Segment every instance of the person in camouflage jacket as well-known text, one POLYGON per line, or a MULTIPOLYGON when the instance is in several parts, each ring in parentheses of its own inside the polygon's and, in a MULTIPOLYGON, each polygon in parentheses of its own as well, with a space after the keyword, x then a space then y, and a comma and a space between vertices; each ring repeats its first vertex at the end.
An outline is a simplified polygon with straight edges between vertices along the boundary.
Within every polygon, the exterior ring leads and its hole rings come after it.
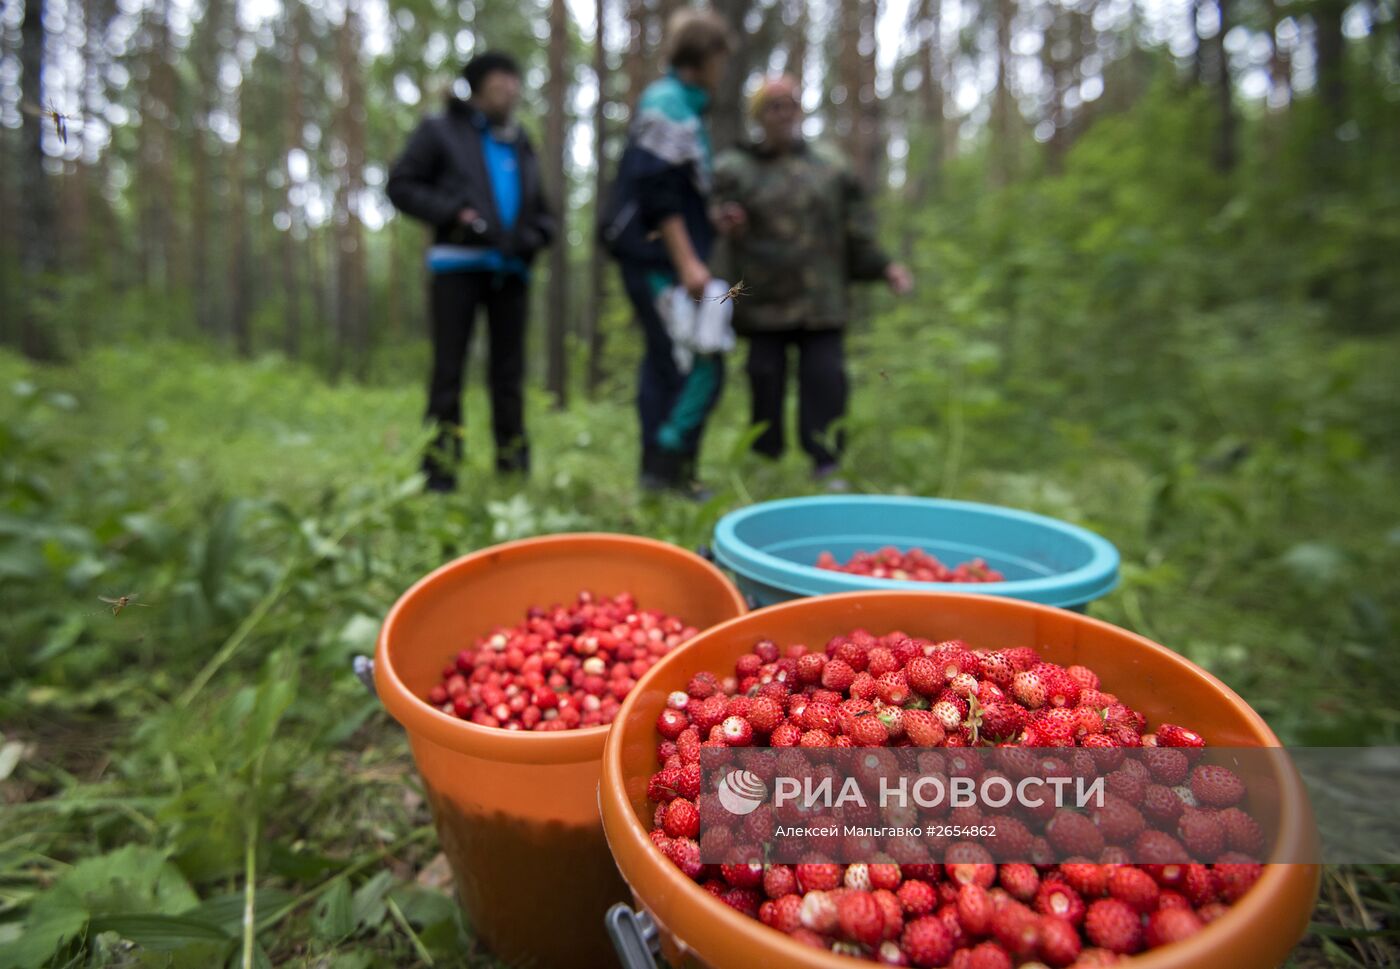
POLYGON ((818 478, 834 473, 842 444, 830 427, 845 414, 847 398, 843 333, 850 314, 849 284, 854 281, 883 280, 899 295, 913 285, 908 269, 891 260, 877 242, 874 215, 858 182, 838 157, 801 139, 800 85, 789 75, 767 79, 750 100, 750 110, 763 135, 756 144, 726 151, 716 159, 712 195, 712 216, 726 243, 715 264, 722 274, 743 282, 745 292, 735 300, 734 327, 749 342, 748 369, 753 423, 764 427, 753 448, 764 456, 779 457, 784 449, 783 407, 790 347, 798 349, 799 430, 802 447, 813 461, 818 478))

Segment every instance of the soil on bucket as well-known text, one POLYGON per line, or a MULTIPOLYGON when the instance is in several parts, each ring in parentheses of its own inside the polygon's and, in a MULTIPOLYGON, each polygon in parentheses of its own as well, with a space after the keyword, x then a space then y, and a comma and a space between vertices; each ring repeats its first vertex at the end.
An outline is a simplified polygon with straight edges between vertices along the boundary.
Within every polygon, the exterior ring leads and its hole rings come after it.
POLYGON ((614 903, 630 897, 610 855, 601 827, 595 824, 568 824, 557 821, 529 821, 499 812, 474 813, 429 787, 428 793, 440 842, 455 875, 459 900, 483 942, 505 962, 523 969, 591 969, 614 964, 615 954, 604 927, 604 913, 614 903), (566 872, 571 890, 542 895, 541 885, 566 872), (550 925, 571 927, 568 932, 550 931, 550 925))

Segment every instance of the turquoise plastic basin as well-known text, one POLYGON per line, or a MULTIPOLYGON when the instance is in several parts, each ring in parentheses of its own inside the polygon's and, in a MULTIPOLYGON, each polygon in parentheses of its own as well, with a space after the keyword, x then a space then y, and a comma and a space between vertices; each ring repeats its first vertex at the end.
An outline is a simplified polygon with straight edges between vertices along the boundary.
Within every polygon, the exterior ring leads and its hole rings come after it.
POLYGON ((901 496, 845 495, 785 499, 757 504, 725 515, 716 525, 712 550, 718 563, 733 572, 742 591, 756 607, 802 597, 861 590, 900 589, 987 594, 1008 597, 1078 610, 1112 590, 1118 583, 1119 555, 1112 543, 1087 530, 1053 518, 999 506, 970 502, 901 496), (814 565, 820 552, 829 551, 843 562, 858 550, 874 551, 886 546, 923 548, 951 567, 979 556, 1007 579, 991 583, 936 583, 873 578, 819 569, 814 565))

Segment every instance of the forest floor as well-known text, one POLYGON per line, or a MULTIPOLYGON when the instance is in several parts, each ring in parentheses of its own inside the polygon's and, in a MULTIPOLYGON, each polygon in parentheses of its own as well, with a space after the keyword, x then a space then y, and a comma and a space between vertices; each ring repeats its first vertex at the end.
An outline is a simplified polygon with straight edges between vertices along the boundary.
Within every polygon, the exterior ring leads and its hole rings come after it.
MULTIPOLYGON (((418 493, 414 472, 421 402, 418 384, 336 386, 277 360, 239 364, 176 347, 96 351, 69 365, 43 369, 0 355, 0 872, 0 965, 37 966, 52 954, 52 940, 88 926, 89 954, 71 946, 54 964, 215 965, 237 946, 247 876, 258 886, 256 964, 489 966, 456 914, 402 733, 349 673, 350 656, 369 651, 384 610, 413 579, 451 556, 506 538, 587 527, 647 534, 691 547, 705 541, 717 515, 741 503, 814 491, 800 456, 765 465, 745 452, 743 387, 732 385, 706 447, 705 468, 717 495, 705 506, 640 496, 634 487, 633 420, 623 392, 558 413, 530 399, 536 468, 526 486, 490 477, 482 393, 468 395, 470 472, 462 492, 446 498, 418 493), (229 941, 202 938, 170 917, 160 961, 148 962, 101 929, 122 914, 192 912, 227 929, 229 941), (137 596, 118 616, 98 597, 137 596)), ((1111 537, 1124 553, 1124 583, 1091 612, 1161 641, 1212 670, 1253 703, 1288 743, 1394 743, 1400 731, 1395 634, 1400 517, 1393 453, 1373 447, 1366 401, 1397 351, 1390 340, 1356 376, 1355 403, 1312 412, 1317 439, 1285 422, 1233 445, 1228 430, 1206 436, 1148 412, 1137 440, 1082 420, 1035 420, 1014 394, 995 407, 953 396, 936 380, 889 381, 900 351, 872 345, 856 357, 849 476, 856 488, 1003 502, 1071 519, 1111 537), (946 416, 923 428, 897 425, 932 399, 946 416)), ((1400 956, 1400 882, 1392 868, 1329 868, 1313 926, 1292 965, 1392 966, 1400 956)))

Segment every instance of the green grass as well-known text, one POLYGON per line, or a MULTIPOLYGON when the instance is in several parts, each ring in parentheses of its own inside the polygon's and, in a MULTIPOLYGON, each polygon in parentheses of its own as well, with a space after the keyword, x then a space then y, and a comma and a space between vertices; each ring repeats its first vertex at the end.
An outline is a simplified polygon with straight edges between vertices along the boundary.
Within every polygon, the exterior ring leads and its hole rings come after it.
MULTIPOLYGON (((814 490, 798 455, 771 466, 745 453, 744 391, 736 378, 706 444, 705 469, 717 496, 705 506, 641 496, 635 486, 635 430, 624 392, 559 413, 530 398, 536 469, 527 483, 492 478, 481 392, 468 395, 470 468, 461 493, 444 498, 417 493, 414 456, 422 441, 418 382, 335 387, 278 360, 238 364, 175 346, 97 350, 64 367, 44 369, 0 358, 0 965, 259 964, 488 966, 441 887, 428 815, 401 733, 349 674, 350 656, 369 650, 383 611, 414 578, 450 557, 499 540, 562 529, 599 528, 652 535, 691 547, 705 541, 717 515, 739 504, 814 490), (143 601, 114 616, 98 598, 126 593, 143 601)), ((1103 364, 1083 375, 1009 365, 978 332, 953 326, 911 342, 914 310, 879 307, 883 326, 856 339, 849 477, 858 488, 998 501, 1065 517, 1107 534, 1124 552, 1124 583, 1092 612, 1146 634, 1213 670, 1247 698, 1289 743, 1395 743, 1400 735, 1395 640, 1400 520, 1391 378, 1400 350, 1396 338, 1339 339, 1294 320, 1257 334, 1202 326, 1207 344, 1152 382, 1103 364)), ((1397 959, 1397 882, 1389 869, 1330 869, 1313 931, 1294 958, 1299 966, 1385 966, 1397 959)))

